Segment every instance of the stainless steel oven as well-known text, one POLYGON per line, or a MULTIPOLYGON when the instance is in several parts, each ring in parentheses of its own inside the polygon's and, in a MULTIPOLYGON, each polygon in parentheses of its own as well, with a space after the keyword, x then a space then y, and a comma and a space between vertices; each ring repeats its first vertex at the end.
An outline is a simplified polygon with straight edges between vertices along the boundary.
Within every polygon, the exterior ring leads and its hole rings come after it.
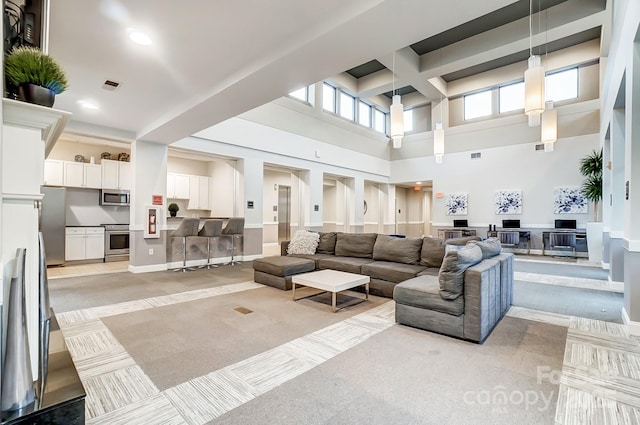
POLYGON ((105 227, 105 262, 116 261, 129 261, 130 245, 130 240, 129 225, 115 224, 102 225, 105 227))

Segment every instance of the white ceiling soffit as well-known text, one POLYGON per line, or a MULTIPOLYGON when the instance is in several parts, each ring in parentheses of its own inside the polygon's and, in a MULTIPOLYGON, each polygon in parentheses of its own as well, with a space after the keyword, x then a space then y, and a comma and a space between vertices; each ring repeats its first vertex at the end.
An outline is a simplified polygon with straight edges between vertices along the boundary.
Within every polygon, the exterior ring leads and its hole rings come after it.
POLYGON ((377 57, 385 57, 391 52, 509 4, 514 0, 466 0, 463 8, 438 0, 327 0, 321 1, 281 0, 277 2, 254 0, 219 2, 204 0, 181 2, 174 0, 139 0, 127 2, 114 0, 51 1, 50 44, 49 53, 59 61, 68 74, 70 89, 56 98, 56 108, 74 112, 73 120, 87 124, 133 132, 137 139, 169 144, 222 121, 282 96, 299 87, 316 82, 377 57), (130 43, 126 32, 131 29, 145 31, 154 43, 145 47, 130 43), (105 91, 101 87, 107 78, 123 83, 116 91, 105 91), (85 110, 77 104, 81 100, 91 101, 99 106, 99 110, 85 110))

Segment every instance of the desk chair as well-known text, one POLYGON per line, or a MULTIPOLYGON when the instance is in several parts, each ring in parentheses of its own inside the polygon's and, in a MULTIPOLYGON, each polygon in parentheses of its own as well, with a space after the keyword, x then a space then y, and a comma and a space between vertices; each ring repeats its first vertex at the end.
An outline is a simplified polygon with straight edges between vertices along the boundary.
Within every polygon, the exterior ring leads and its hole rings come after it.
POLYGON ((230 218, 226 225, 222 231, 222 235, 226 235, 231 237, 231 261, 224 265, 233 265, 242 263, 234 260, 235 248, 235 240, 236 236, 244 234, 244 227, 245 219, 242 217, 233 217, 235 218, 230 218))
POLYGON ((519 235, 519 231, 497 231, 497 237, 499 238, 500 242, 503 247, 516 248, 519 246, 520 240, 519 235))
POLYGON ((214 268, 218 267, 218 265, 211 263, 211 259, 210 254, 211 253, 210 246, 211 239, 217 237, 221 236, 222 230, 223 220, 215 219, 211 219, 204 222, 202 229, 198 233, 198 237, 207 237, 207 263, 199 268, 203 268, 206 267, 207 269, 214 268))
POLYGON ((572 256, 575 256, 576 237, 576 233, 552 232, 549 235, 549 244, 551 250, 570 251, 572 256))
POLYGON ((186 250, 187 243, 186 239, 190 236, 198 236, 199 219, 195 218, 184 218, 179 227, 170 234, 169 237, 174 238, 178 237, 182 238, 183 248, 183 266, 177 268, 173 270, 176 272, 181 271, 183 272, 195 270, 186 266, 187 255, 186 250))
POLYGON ((445 240, 455 238, 459 238, 463 236, 463 234, 462 230, 445 230, 444 233, 444 238, 445 240))

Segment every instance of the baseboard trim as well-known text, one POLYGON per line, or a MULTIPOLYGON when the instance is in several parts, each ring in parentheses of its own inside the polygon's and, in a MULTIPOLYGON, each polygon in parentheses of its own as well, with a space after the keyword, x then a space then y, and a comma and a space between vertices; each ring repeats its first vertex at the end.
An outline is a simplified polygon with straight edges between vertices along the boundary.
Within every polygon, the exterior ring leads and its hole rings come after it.
POLYGON ((530 249, 529 251, 529 255, 540 255, 540 256, 544 255, 543 250, 539 249, 530 249))
POLYGON ((128 267, 128 271, 132 273, 145 273, 152 272, 163 271, 167 270, 167 264, 157 264, 142 266, 135 266, 130 264, 128 267))
POLYGON ((627 327, 630 333, 634 335, 639 336, 640 334, 640 322, 632 321, 630 319, 625 307, 623 307, 622 310, 622 318, 623 322, 627 327))
POLYGON ((256 259, 257 259, 265 257, 261 254, 255 254, 253 255, 246 255, 238 258, 241 258, 240 262, 241 261, 252 261, 256 259))
POLYGON ((606 270, 610 270, 610 263, 605 263, 603 260, 601 263, 602 269, 606 270))

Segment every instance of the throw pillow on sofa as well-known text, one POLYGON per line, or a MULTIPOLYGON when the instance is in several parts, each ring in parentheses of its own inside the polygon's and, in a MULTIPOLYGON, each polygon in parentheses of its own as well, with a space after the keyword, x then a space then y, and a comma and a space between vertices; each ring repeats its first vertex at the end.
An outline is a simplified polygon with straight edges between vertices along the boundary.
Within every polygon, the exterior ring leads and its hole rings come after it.
POLYGON ((477 245, 482 251, 483 256, 483 260, 493 257, 501 253, 501 249, 502 251, 500 240, 497 238, 489 238, 482 241, 472 241, 468 242, 468 245, 477 245))
POLYGON ((464 292, 464 273, 466 269, 482 261, 482 251, 479 246, 471 245, 467 245, 458 250, 452 250, 445 255, 438 277, 441 297, 448 300, 453 300, 459 297, 464 292))
POLYGON ((438 238, 428 237, 428 236, 423 238, 422 247, 420 257, 420 264, 424 266, 431 267, 440 267, 442 264, 443 258, 445 254, 445 245, 443 240, 438 238))
POLYGON ((316 253, 321 254, 325 254, 334 255, 337 236, 337 232, 319 232, 319 243, 317 248, 316 253))
POLYGON ((288 246, 287 251, 288 254, 308 255, 314 255, 319 241, 319 237, 318 233, 304 230, 299 230, 295 232, 295 233, 291 241, 288 246))
POLYGON ((385 235, 378 235, 375 242, 373 250, 373 259, 377 261, 386 261, 410 264, 419 264, 421 248, 423 243, 421 238, 401 238, 385 235))

